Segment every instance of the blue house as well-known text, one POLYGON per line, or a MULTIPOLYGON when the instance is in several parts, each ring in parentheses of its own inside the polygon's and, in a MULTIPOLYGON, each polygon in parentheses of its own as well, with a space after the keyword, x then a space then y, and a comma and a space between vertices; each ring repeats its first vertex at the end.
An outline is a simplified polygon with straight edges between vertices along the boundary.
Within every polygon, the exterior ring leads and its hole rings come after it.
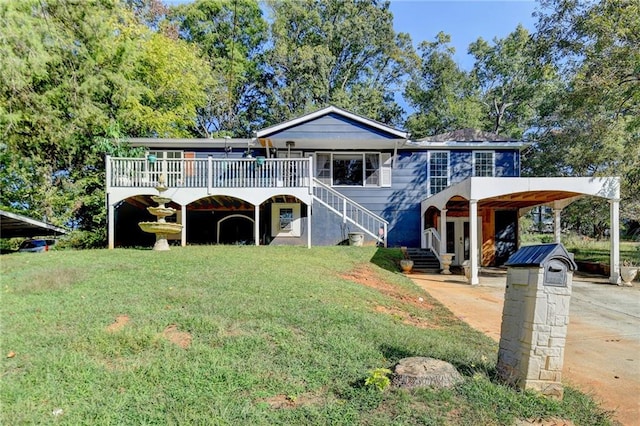
POLYGON ((618 178, 520 178, 521 151, 528 145, 521 141, 502 138, 492 134, 466 129, 415 141, 405 132, 336 107, 331 106, 259 131, 250 139, 175 139, 153 138, 131 139, 133 145, 148 148, 145 158, 107 158, 107 203, 109 211, 109 247, 151 244, 153 237, 140 231, 137 222, 154 220, 145 207, 156 205, 150 197, 158 194, 156 188, 160 182, 177 213, 173 218, 183 225, 182 232, 174 237, 180 244, 333 245, 347 243, 350 234, 363 235, 365 243, 387 246, 403 246, 430 250, 439 261, 447 254, 455 265, 470 261, 472 274, 471 283, 477 283, 478 266, 502 264, 518 247, 518 219, 534 206, 551 206, 557 212, 578 197, 588 195, 612 199, 612 218, 617 214, 619 194, 618 178))

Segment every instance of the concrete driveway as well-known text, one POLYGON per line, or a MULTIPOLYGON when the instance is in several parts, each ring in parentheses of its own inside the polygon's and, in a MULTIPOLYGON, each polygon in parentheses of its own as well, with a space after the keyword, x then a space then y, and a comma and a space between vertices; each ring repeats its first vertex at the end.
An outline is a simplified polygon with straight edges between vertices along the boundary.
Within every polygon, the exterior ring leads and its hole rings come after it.
MULTIPOLYGON (((608 283, 606 278, 575 274, 570 307, 570 317, 563 369, 563 382, 590 394, 608 410, 615 411, 614 418, 624 425, 640 425, 640 285, 636 282, 634 287, 619 287, 608 283)), ((413 281, 446 306, 458 317, 476 329, 499 341, 506 277, 505 270, 489 269, 481 271, 480 285, 471 287, 460 275, 439 275, 415 273, 408 275, 413 281)))

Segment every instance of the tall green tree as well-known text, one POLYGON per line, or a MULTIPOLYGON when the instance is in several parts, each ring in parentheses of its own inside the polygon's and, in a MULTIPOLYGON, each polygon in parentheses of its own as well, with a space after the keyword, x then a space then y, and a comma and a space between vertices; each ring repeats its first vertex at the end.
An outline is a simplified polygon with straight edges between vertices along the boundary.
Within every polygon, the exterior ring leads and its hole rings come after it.
POLYGON ((218 84, 207 90, 207 103, 199 108, 196 130, 201 137, 208 137, 212 135, 231 134, 238 136, 249 136, 255 122, 259 117, 264 95, 264 81, 260 72, 261 56, 268 36, 267 25, 257 1, 253 0, 199 0, 173 8, 170 15, 172 20, 178 27, 180 37, 198 46, 203 57, 209 65, 208 72, 218 84))
POLYGON ((479 86, 481 101, 488 119, 492 124, 490 130, 497 134, 504 134, 511 137, 520 138, 533 124, 533 120, 538 117, 539 107, 546 97, 554 95, 558 88, 557 79, 553 68, 541 66, 538 60, 537 51, 533 38, 521 24, 502 40, 497 38, 490 43, 481 38, 469 45, 469 53, 474 56, 475 62, 471 72, 479 86))
POLYGON ((628 0, 603 0, 593 2, 542 0, 537 29, 537 40, 548 64, 558 68, 567 86, 538 124, 535 168, 541 165, 555 164, 560 171, 570 175, 593 176, 613 175, 622 177, 621 196, 621 217, 626 220, 640 222, 640 108, 640 3, 628 0))
POLYGON ((271 122, 277 122, 330 104, 334 104, 360 114, 392 124, 398 124, 402 111, 394 99, 414 55, 409 37, 405 34, 396 34, 393 28, 393 20, 388 1, 368 0, 310 0, 288 1, 272 0, 267 3, 272 14, 271 47, 266 54, 264 73, 268 76, 268 93, 269 107, 272 113, 271 122))
POLYGON ((123 134, 139 136, 187 136, 195 121, 196 109, 205 99, 203 88, 210 81, 208 76, 197 71, 206 68, 191 47, 153 32, 136 20, 127 7, 117 0, 98 0, 80 1, 44 0, 0 3, 0 19, 3 29, 0 35, 0 133, 3 143, 0 158, 0 181, 13 183, 23 190, 2 193, 2 207, 21 211, 38 218, 46 218, 55 224, 89 230, 104 229, 104 154, 111 149, 97 142, 117 129, 123 134))
POLYGON ((415 139, 464 128, 487 129, 485 109, 481 101, 478 83, 474 75, 461 69, 454 59, 455 49, 450 45, 451 37, 441 31, 433 42, 425 41, 420 44, 419 49, 421 60, 418 67, 412 72, 405 89, 404 96, 415 111, 407 120, 407 127, 415 139))

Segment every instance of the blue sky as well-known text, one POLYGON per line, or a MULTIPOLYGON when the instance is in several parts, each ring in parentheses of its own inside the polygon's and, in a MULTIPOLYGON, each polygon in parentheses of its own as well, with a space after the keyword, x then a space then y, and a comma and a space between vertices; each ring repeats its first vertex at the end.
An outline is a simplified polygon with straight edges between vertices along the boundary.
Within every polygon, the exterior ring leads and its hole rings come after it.
POLYGON ((479 37, 489 41, 496 37, 503 38, 521 24, 531 32, 534 31, 535 19, 531 16, 537 5, 536 1, 514 0, 493 1, 477 0, 472 1, 412 0, 392 0, 390 8, 394 16, 394 29, 398 32, 405 32, 410 34, 416 47, 421 41, 434 41, 437 33, 442 31, 452 36, 452 44, 456 49, 455 59, 461 67, 468 70, 473 66, 473 60, 466 54, 468 45, 479 37))
MULTIPOLYGON (((466 54, 468 45, 480 36, 491 42, 495 37, 503 38, 515 29, 518 24, 522 24, 532 32, 535 24, 532 14, 536 6, 536 2, 532 0, 391 0, 390 8, 394 16, 394 27, 397 32, 405 32, 410 34, 416 47, 421 41, 433 41, 438 32, 443 31, 452 36, 452 44, 456 49, 455 59, 462 68, 469 70, 473 64, 472 59, 466 54)), ((165 0, 166 4, 172 5, 192 2, 189 0, 165 0)))

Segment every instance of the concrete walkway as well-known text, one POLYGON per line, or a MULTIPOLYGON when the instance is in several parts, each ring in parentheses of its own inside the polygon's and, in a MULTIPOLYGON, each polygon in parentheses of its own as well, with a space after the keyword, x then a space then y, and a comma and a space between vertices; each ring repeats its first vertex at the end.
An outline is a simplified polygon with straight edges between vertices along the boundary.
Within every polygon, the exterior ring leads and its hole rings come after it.
MULTIPOLYGON (((626 426, 640 425, 640 285, 636 282, 634 287, 619 287, 608 283, 606 278, 575 274, 570 309, 570 317, 563 369, 563 382, 593 396, 605 409, 615 411, 614 419, 626 426)), ((463 276, 414 273, 408 276, 417 284, 452 311, 457 317, 499 342, 506 278, 506 271, 497 269, 482 269, 479 286, 469 286, 463 276)))

